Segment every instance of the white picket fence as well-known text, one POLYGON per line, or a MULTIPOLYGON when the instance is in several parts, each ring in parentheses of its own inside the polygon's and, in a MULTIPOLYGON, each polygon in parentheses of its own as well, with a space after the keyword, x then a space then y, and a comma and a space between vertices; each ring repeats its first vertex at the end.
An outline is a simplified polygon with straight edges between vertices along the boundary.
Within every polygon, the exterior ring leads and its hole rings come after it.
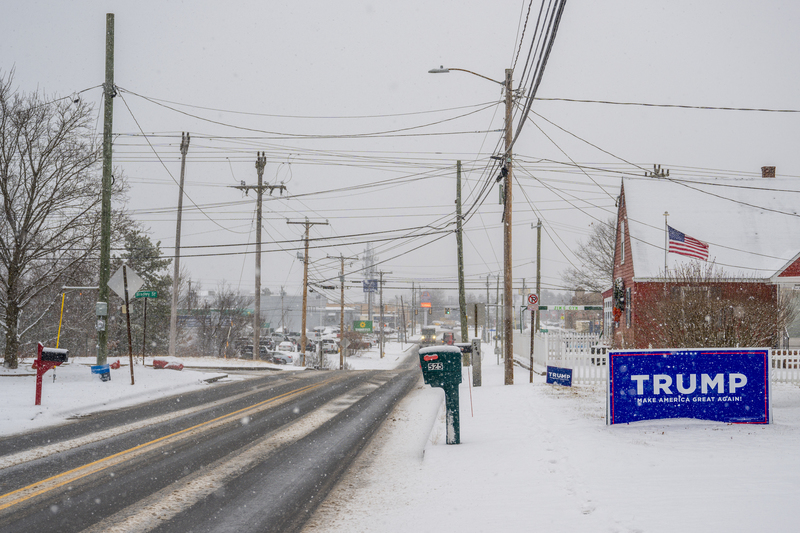
POLYGON ((800 383, 800 350, 794 349, 772 349, 772 358, 771 381, 775 382, 800 383))
MULTIPOLYGON (((534 342, 534 371, 544 375, 547 365, 573 369, 573 384, 590 383, 605 383, 607 376, 607 347, 600 344, 599 335, 561 332, 559 333, 536 335, 534 342)), ((771 381, 775 383, 779 382, 800 384, 800 349, 772 349, 771 381)), ((529 369, 530 353, 530 335, 515 332, 514 341, 515 362, 529 369)))
MULTIPOLYGON (((594 383, 605 383, 607 376, 607 347, 600 345, 600 337, 596 334, 589 334, 565 332, 538 334, 534 340, 534 371, 543 374, 548 366, 553 366, 572 369, 572 375, 573 384, 594 383)), ((530 334, 515 332, 514 343, 515 360, 524 367, 529 367, 530 355, 530 334)))

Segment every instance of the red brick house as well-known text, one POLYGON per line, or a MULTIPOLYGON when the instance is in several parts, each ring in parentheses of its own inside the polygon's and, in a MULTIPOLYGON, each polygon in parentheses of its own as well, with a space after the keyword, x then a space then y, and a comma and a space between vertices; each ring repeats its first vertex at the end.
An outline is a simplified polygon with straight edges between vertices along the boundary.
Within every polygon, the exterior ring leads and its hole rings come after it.
MULTIPOLYGON (((660 324, 653 317, 653 311, 662 299, 682 297, 689 290, 702 291, 710 297, 737 297, 774 305, 782 291, 800 291, 800 180, 770 177, 768 171, 759 179, 731 179, 695 180, 647 177, 623 179, 618 203, 613 287, 603 293, 605 326, 613 346, 640 349, 658 346, 660 324), (725 280, 711 284, 698 284, 691 288, 668 283, 664 273, 673 273, 683 265, 699 261, 705 266, 711 262, 725 272, 725 280), (668 247, 667 225, 707 244, 708 261, 665 251, 668 247)), ((783 331, 776 329, 771 341, 772 345, 800 345, 800 320, 783 331)))

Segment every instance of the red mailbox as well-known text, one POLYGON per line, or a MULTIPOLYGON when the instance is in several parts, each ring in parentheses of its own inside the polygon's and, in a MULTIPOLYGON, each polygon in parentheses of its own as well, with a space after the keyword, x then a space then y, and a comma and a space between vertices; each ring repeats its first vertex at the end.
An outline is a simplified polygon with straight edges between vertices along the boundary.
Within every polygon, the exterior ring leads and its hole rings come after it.
POLYGON ((41 399, 43 376, 48 370, 63 363, 68 361, 68 350, 62 349, 44 347, 41 343, 38 343, 38 350, 37 357, 32 366, 37 371, 36 384, 35 405, 41 405, 41 399))

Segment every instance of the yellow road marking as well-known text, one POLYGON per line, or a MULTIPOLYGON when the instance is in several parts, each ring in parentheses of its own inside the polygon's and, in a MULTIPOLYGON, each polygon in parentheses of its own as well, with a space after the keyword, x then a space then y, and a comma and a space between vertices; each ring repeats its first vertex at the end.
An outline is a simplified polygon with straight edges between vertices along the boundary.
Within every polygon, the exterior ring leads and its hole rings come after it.
POLYGON ((1 511, 74 481, 78 480, 118 463, 111 464, 112 460, 134 452, 155 444, 227 418, 231 418, 248 411, 254 410, 267 404, 312 390, 328 383, 331 379, 291 391, 258 403, 179 431, 136 446, 51 477, 2 495, 0 495, 0 501, 5 500, 16 494, 35 489, 41 485, 48 484, 66 476, 71 476, 67 479, 59 482, 0 505, 1 511), (105 462, 109 464, 100 465, 105 462))

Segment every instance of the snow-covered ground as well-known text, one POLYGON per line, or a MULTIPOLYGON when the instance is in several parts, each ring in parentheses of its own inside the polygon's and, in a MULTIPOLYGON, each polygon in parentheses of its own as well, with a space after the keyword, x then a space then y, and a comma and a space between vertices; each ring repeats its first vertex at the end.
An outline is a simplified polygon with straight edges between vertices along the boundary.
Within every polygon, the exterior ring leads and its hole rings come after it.
POLYGON ((420 385, 404 401, 306 528, 306 532, 341 532, 540 531, 618 532, 797 531, 800 518, 800 453, 796 453, 800 435, 800 388, 788 385, 773 386, 773 424, 768 426, 738 425, 690 420, 647 422, 609 427, 605 425, 604 387, 562 387, 546 384, 540 375, 530 385, 527 371, 517 368, 514 386, 503 386, 503 368, 486 354, 483 359, 483 387, 470 389, 466 369, 460 391, 462 445, 444 444, 443 391, 420 385))
MULTIPOLYGON (((41 406, 35 406, 35 370, 31 369, 31 358, 21 362, 18 369, 11 371, 0 366, 0 390, 3 396, 3 407, 0 411, 0 437, 63 423, 67 419, 99 411, 105 411, 142 403, 165 396, 209 386, 208 380, 225 376, 225 368, 260 368, 283 371, 303 370, 298 367, 235 359, 199 358, 180 358, 186 367, 211 367, 224 369, 203 372, 187 369, 180 371, 152 368, 152 358, 147 357, 145 366, 134 364, 134 385, 131 385, 130 368, 126 359, 120 359, 122 367, 111 371, 111 380, 103 383, 98 376, 91 373, 90 367, 95 362, 93 358, 70 358, 70 362, 47 372, 43 377, 41 406)), ((246 375, 230 374, 223 380, 246 379, 246 375)))
MULTIPOLYGON (((546 384, 539 375, 529 384, 527 371, 517 368, 514 386, 503 386, 503 369, 492 354, 483 356, 483 387, 473 388, 466 369, 460 391, 462 445, 448 446, 444 440, 443 391, 420 384, 400 405, 307 526, 306 532, 570 531, 649 532, 764 531, 797 531, 800 511, 796 501, 800 495, 800 387, 781 384, 773 386, 773 424, 768 426, 736 425, 690 420, 673 420, 606 427, 604 416, 604 387, 577 386, 569 389, 546 384)), ((55 384, 50 370, 45 377, 42 407, 33 407, 34 377, 0 377, 5 406, 0 413, 0 435, 61 422, 69 417, 99 409, 110 409, 209 385, 201 380, 221 373, 157 370, 135 366, 136 385, 131 387, 128 367, 112 371, 111 383, 96 382, 86 366, 75 364, 59 368, 55 384)), ((392 368, 402 360, 408 346, 390 342, 382 359, 376 349, 347 360, 353 369, 392 368)), ((246 361, 228 360, 231 365, 241 366, 246 361)), ((218 367, 221 360, 211 360, 206 362, 218 367)), ((195 366, 194 362, 184 358, 184 365, 195 366)))

